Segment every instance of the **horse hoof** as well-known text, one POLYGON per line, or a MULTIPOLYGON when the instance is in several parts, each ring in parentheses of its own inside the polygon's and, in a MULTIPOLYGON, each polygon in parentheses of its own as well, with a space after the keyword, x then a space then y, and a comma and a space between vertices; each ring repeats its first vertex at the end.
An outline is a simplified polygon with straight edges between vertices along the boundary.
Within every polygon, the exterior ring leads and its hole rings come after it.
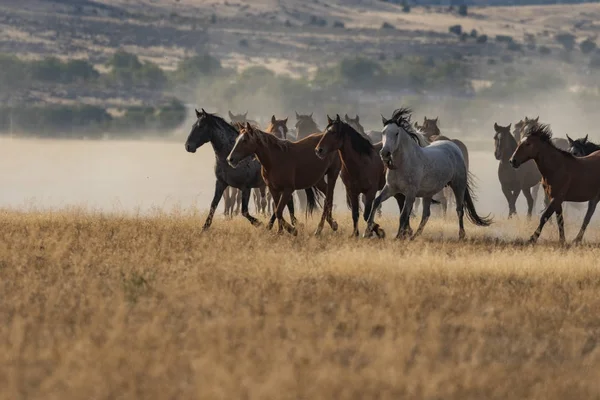
POLYGON ((375 233, 379 239, 384 239, 386 235, 385 230, 383 228, 379 227, 375 232, 375 233))
POLYGON ((537 242, 537 238, 531 237, 528 241, 527 243, 531 245, 535 244, 537 242))
POLYGON ((335 221, 334 220, 331 224, 331 227, 334 232, 338 230, 338 223, 335 221))

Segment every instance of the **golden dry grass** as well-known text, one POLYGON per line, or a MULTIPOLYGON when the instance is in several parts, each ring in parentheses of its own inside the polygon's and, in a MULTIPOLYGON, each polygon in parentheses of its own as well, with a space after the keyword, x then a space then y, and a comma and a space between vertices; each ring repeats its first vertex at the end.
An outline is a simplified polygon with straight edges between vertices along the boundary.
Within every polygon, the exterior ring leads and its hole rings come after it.
MULTIPOLYGON (((142 399, 427 398, 434 399, 599 398, 600 351, 596 346, 600 330, 600 282, 598 246, 563 248, 554 243, 556 226, 548 226, 542 237, 548 239, 534 248, 511 242, 517 236, 527 238, 534 223, 502 220, 488 230, 467 226, 468 242, 458 244, 455 221, 432 221, 421 240, 409 242, 348 239, 348 215, 339 216, 344 232, 313 239, 305 229, 296 239, 255 229, 243 220, 225 221, 217 218, 209 234, 201 234, 202 215, 193 212, 134 217, 67 210, 56 212, 0 212, 0 399, 142 399)), ((383 222, 392 237, 396 226, 396 218, 383 222)), ((598 244, 599 232, 593 229, 587 239, 598 244)), ((569 225, 568 234, 572 238, 575 228, 569 225)))

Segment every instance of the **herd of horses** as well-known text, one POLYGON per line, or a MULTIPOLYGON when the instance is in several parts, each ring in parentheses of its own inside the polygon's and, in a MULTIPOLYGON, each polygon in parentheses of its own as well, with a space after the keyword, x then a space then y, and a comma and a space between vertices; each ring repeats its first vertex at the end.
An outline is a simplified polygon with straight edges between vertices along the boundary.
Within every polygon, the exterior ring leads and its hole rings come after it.
MULTIPOLYGON (((193 153, 202 145, 211 143, 216 157, 215 172, 215 191, 203 230, 210 227, 221 198, 225 199, 225 214, 230 215, 240 213, 254 225, 262 224, 249 213, 250 196, 254 195, 257 212, 271 216, 266 227, 270 230, 277 219, 279 231, 297 235, 294 201, 295 194, 302 209, 311 214, 319 207, 323 198, 322 213, 315 235, 320 235, 326 222, 336 232, 339 226, 333 217, 333 194, 338 176, 342 179, 353 222, 352 237, 358 237, 361 206, 366 228, 362 237, 385 237, 385 232, 374 220, 381 215, 381 204, 392 196, 397 201, 400 217, 397 238, 413 239, 421 234, 431 214, 431 204, 440 204, 445 215, 449 203, 453 202, 457 213, 460 239, 465 238, 464 215, 477 226, 490 226, 493 218, 477 214, 467 146, 460 140, 442 135, 437 120, 424 117, 423 124, 411 122, 412 111, 406 107, 394 111, 390 119, 382 118, 383 129, 379 131, 365 131, 358 117, 327 117, 327 127, 321 131, 311 115, 296 114, 295 130, 287 129, 288 118, 278 119, 273 115, 267 128, 263 132, 255 121, 247 120, 247 114, 234 115, 229 111, 229 122, 217 115, 196 110, 196 118, 185 144, 186 151, 193 153), (414 233, 409 220, 420 200, 422 211, 420 224, 414 233), (291 222, 284 220, 283 211, 287 207, 291 222)), ((494 124, 495 158, 499 161, 498 176, 509 207, 509 218, 516 214, 516 200, 522 191, 528 203, 528 217, 532 216, 539 186, 543 185, 546 207, 541 216, 539 226, 530 238, 530 242, 536 242, 546 222, 556 212, 560 241, 565 242, 563 210, 563 202, 588 202, 588 209, 575 243, 581 241, 600 197, 600 147, 585 138, 553 138, 549 126, 526 116, 512 127, 494 124)))

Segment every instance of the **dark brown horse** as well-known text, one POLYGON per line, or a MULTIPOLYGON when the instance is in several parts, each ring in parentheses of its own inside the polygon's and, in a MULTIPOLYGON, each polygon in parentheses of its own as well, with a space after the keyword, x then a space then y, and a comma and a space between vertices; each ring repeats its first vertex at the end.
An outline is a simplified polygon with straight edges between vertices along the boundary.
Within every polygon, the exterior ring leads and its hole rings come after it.
POLYGON ((565 242, 564 225, 562 203, 566 201, 577 202, 588 202, 588 208, 581 228, 573 243, 580 243, 600 198, 600 151, 595 152, 588 156, 578 158, 567 152, 556 147, 552 141, 552 133, 548 125, 542 124, 536 124, 527 129, 519 145, 510 160, 511 165, 517 168, 529 160, 534 160, 541 173, 543 186, 550 201, 540 220, 539 226, 529 240, 533 243, 537 241, 545 224, 553 213, 557 214, 560 241, 565 242))
POLYGON ((317 125, 313 118, 313 113, 306 115, 301 115, 296 112, 296 122, 295 126, 296 130, 296 142, 312 134, 316 133, 320 133, 321 131, 317 125))
POLYGON ((522 191, 527 200, 528 208, 527 216, 531 217, 537 197, 538 189, 541 179, 541 175, 534 161, 529 161, 520 166, 517 170, 508 163, 510 158, 518 146, 517 142, 511 133, 511 124, 505 127, 499 125, 494 122, 494 128, 495 132, 494 139, 495 149, 494 156, 499 161, 498 176, 502 190, 507 200, 509 209, 509 218, 516 213, 516 201, 522 191))
MULTIPOLYGON (((353 225, 353 231, 352 236, 359 236, 358 226, 359 212, 359 195, 362 194, 366 197, 363 217, 366 222, 369 217, 374 199, 378 191, 382 189, 385 184, 385 175, 386 169, 379 155, 382 146, 381 143, 374 145, 365 137, 348 124, 341 121, 338 114, 334 121, 328 117, 328 125, 324 134, 315 149, 317 156, 323 159, 338 151, 342 161, 341 177, 346 189, 348 203, 352 211, 353 225)), ((405 200, 401 197, 402 203, 399 199, 399 206, 401 210, 405 200)))
MULTIPOLYGON (((280 139, 284 139, 287 140, 287 135, 288 131, 287 124, 288 118, 283 119, 279 120, 273 114, 269 125, 265 131, 266 132, 274 135, 280 139)), ((267 196, 266 203, 260 203, 259 212, 264 214, 268 213, 270 216, 274 212, 274 208, 272 197, 270 191, 267 191, 267 196)), ((255 201, 258 201, 257 193, 255 191, 255 201)))
POLYGON ((333 196, 336 181, 341 169, 341 162, 338 154, 334 153, 323 159, 317 157, 314 150, 323 135, 319 134, 313 134, 297 142, 292 142, 279 139, 273 135, 258 130, 247 124, 245 128, 241 130, 234 146, 227 159, 231 166, 235 166, 242 160, 254 153, 262 165, 262 176, 272 195, 276 205, 276 212, 269 223, 269 229, 273 225, 275 216, 278 219, 280 232, 284 229, 293 234, 297 234, 296 228, 292 226, 283 219, 283 209, 290 199, 294 191, 304 189, 307 197, 307 211, 311 212, 316 205, 316 199, 317 193, 314 188, 326 195, 322 216, 315 234, 320 234, 326 220, 335 232, 339 224, 332 218, 333 196))

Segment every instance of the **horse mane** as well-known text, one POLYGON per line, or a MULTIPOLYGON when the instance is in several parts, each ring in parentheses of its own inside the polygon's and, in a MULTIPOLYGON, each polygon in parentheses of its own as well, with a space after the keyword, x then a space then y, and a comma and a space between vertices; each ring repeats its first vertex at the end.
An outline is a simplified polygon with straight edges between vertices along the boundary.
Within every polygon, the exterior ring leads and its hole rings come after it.
POLYGON ((399 124, 409 135, 420 147, 425 147, 431 144, 420 130, 421 129, 417 130, 407 119, 401 119, 401 125, 399 124))
POLYGON ((565 155, 572 158, 574 157, 571 153, 565 150, 556 147, 552 140, 552 136, 553 134, 548 124, 536 123, 527 128, 523 135, 524 138, 529 137, 534 137, 539 138, 543 142, 547 143, 555 149, 565 155))
POLYGON ((366 138, 355 129, 349 124, 340 120, 341 125, 343 129, 343 133, 346 133, 350 139, 351 145, 352 147, 357 153, 367 155, 371 153, 374 149, 373 145, 370 140, 366 138))
POLYGON ((205 112, 206 119, 206 123, 210 125, 211 128, 216 128, 223 129, 232 134, 238 135, 240 129, 236 127, 236 125, 228 123, 226 120, 215 113, 209 113, 205 112))
POLYGON ((407 107, 402 107, 400 108, 395 110, 392 114, 391 120, 398 122, 403 119, 408 120, 409 120, 413 110, 407 107))
POLYGON ((257 141, 263 145, 268 147, 270 144, 274 144, 278 148, 283 151, 288 151, 289 149, 290 141, 284 139, 280 139, 273 134, 268 133, 261 130, 253 127, 252 130, 255 135, 256 133, 257 141))

